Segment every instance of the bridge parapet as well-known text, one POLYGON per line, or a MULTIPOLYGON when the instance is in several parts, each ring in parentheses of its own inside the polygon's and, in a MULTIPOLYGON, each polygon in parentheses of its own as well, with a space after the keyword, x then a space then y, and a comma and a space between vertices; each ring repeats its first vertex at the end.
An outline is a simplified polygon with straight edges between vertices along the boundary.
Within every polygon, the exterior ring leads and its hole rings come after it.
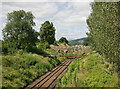
POLYGON ((53 46, 53 45, 50 47, 59 52, 61 50, 65 52, 63 53, 65 53, 70 50, 75 50, 81 52, 82 50, 86 50, 86 51, 90 50, 90 47, 88 46, 78 45, 73 47, 69 46, 62 46, 64 47, 60 46, 53 46))

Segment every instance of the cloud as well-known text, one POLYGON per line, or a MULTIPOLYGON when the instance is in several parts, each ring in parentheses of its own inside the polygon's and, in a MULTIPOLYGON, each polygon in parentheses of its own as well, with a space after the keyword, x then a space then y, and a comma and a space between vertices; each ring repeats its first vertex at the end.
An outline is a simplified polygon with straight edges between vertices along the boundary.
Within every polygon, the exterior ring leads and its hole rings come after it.
MULTIPOLYGON (((1 2, 90 2, 94 0, 19 0, 21 1, 15 0, 5 0, 1 2)), ((99 0, 97 0, 99 1, 101 0, 99 0)), ((102 0, 103 1, 105 0, 102 0)))
POLYGON ((46 3, 42 2, 40 3, 32 2, 34 3, 27 2, 29 3, 20 2, 22 3, 17 3, 13 2, 15 3, 11 2, 5 2, 2 4, 3 10, 3 15, 5 15, 9 12, 12 12, 14 10, 19 10, 32 11, 32 12, 36 18, 47 18, 51 17, 55 12, 56 14, 57 8, 57 6, 53 3, 46 3))
POLYGON ((37 19, 34 20, 34 21, 36 24, 37 25, 33 28, 36 29, 37 32, 41 31, 40 30, 41 24, 45 23, 43 22, 45 21, 41 21, 37 19))
POLYGON ((83 30, 82 26, 80 29, 80 27, 78 28, 73 27, 71 30, 70 27, 66 28, 57 27, 60 29, 63 29, 62 33, 61 30, 57 30, 56 35, 56 39, 58 40, 62 37, 66 37, 68 40, 77 39, 84 37, 87 37, 86 33, 88 30, 85 26, 83 30))
POLYGON ((90 15, 91 9, 89 4, 91 3, 87 2, 68 2, 66 6, 65 4, 64 7, 65 9, 62 10, 57 13, 54 17, 56 19, 60 19, 56 21, 56 23, 63 26, 63 25, 67 25, 71 26, 71 25, 75 26, 80 25, 86 25, 86 18, 87 20, 89 13, 90 15))
POLYGON ((52 17, 58 10, 57 6, 53 3, 46 3, 44 4, 44 3, 39 5, 41 6, 37 8, 35 8, 33 12, 36 17, 39 18, 52 18, 52 17))
MULTIPOLYGON (((25 2, 4 2, 2 4, 2 14, 0 14, 0 20, 2 20, 4 24, 6 21, 7 13, 13 12, 15 10, 20 10, 31 11, 35 17, 34 22, 35 20, 36 26, 33 28, 37 31, 41 30, 40 29, 41 24, 45 21, 48 20, 51 22, 53 22, 55 27, 57 31, 56 32, 56 37, 57 39, 62 36, 66 36, 69 39, 73 39, 82 37, 86 36, 85 31, 88 30, 87 27, 86 20, 89 15, 91 11, 90 5, 90 0, 84 0, 87 2, 72 2, 74 1, 68 2, 69 1, 65 2, 48 2, 47 0, 43 0, 47 2, 27 2, 23 1, 25 2), (83 27, 86 29, 81 29, 83 27), (82 35, 79 35, 80 34, 82 35)), ((4 0, 6 1, 8 0, 4 0)), ((32 1, 34 0, 30 0, 32 1)))

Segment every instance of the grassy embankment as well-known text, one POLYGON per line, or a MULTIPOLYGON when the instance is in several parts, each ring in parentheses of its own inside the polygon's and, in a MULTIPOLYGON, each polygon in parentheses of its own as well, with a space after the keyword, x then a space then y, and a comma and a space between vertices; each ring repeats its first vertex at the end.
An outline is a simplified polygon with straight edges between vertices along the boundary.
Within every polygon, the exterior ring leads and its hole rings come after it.
POLYGON ((90 56, 86 57, 87 58, 77 58, 69 67, 67 71, 62 78, 60 76, 57 81, 57 86, 55 87, 118 87, 118 75, 116 71, 115 73, 115 70, 112 64, 108 63, 105 58, 100 55, 94 51, 91 51, 84 53, 90 56))
MULTIPOLYGON (((3 55, 2 58, 2 86, 5 87, 23 87, 29 84, 33 81, 39 77, 43 75, 52 69, 56 66, 60 64, 65 58, 63 58, 57 57, 56 59, 54 58, 44 57, 44 56, 33 53, 23 53, 19 52, 21 53, 17 53, 13 55, 3 55)), ((55 50, 51 49, 45 49, 47 50, 43 50, 48 54, 60 54, 62 53, 57 53, 55 50)))

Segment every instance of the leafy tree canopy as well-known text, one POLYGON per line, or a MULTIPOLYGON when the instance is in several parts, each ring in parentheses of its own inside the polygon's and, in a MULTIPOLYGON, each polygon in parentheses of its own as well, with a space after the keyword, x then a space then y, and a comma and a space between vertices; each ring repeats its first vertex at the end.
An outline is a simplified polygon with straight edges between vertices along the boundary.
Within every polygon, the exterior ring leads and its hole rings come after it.
POLYGON ((53 28, 53 23, 52 22, 50 23, 49 21, 45 21, 42 25, 40 29, 40 33, 39 31, 40 37, 40 42, 48 42, 49 44, 53 44, 55 41, 55 30, 56 30, 54 26, 53 28))
POLYGON ((120 33, 119 20, 120 18, 118 14, 119 14, 119 10, 120 2, 94 2, 91 4, 92 10, 93 11, 87 20, 87 23, 89 27, 90 34, 88 34, 88 37, 90 37, 92 41, 91 40, 92 47, 96 49, 99 53, 104 55, 109 61, 114 63, 119 64, 120 54, 120 33))
POLYGON ((3 33, 4 41, 8 43, 10 45, 7 45, 11 48, 18 49, 28 49, 32 46, 34 45, 37 40, 38 34, 32 27, 36 25, 35 24, 33 20, 35 18, 31 12, 25 12, 24 10, 20 10, 18 11, 14 11, 10 13, 8 13, 7 18, 7 23, 5 27, 2 31, 3 33))
POLYGON ((61 37, 59 40, 60 43, 67 43, 68 44, 69 43, 67 39, 65 37, 61 37))

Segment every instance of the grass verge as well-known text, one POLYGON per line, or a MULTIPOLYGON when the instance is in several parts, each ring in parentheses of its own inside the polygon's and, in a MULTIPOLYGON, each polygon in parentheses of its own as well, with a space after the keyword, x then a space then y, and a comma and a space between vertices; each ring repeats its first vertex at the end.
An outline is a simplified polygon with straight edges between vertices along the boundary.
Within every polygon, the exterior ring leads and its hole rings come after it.
POLYGON ((75 60, 74 61, 68 68, 67 73, 66 72, 62 78, 60 77, 58 78, 56 88, 59 87, 118 87, 118 74, 115 70, 113 64, 108 63, 105 58, 104 58, 100 55, 94 51, 91 50, 91 51, 85 53, 85 54, 89 54, 89 56, 85 58, 78 58, 75 60))
MULTIPOLYGON (((50 57, 52 58, 41 56, 43 55, 40 55, 32 53, 24 53, 20 54, 18 53, 14 55, 3 55, 2 58, 2 87, 11 87, 22 88, 27 85, 34 81, 34 80, 43 75, 58 65, 63 61, 64 61, 65 58, 61 58, 57 57, 58 58, 50 57)), ((49 49, 48 48, 47 53, 51 54, 54 53, 58 54, 57 53, 55 50, 49 49)))

